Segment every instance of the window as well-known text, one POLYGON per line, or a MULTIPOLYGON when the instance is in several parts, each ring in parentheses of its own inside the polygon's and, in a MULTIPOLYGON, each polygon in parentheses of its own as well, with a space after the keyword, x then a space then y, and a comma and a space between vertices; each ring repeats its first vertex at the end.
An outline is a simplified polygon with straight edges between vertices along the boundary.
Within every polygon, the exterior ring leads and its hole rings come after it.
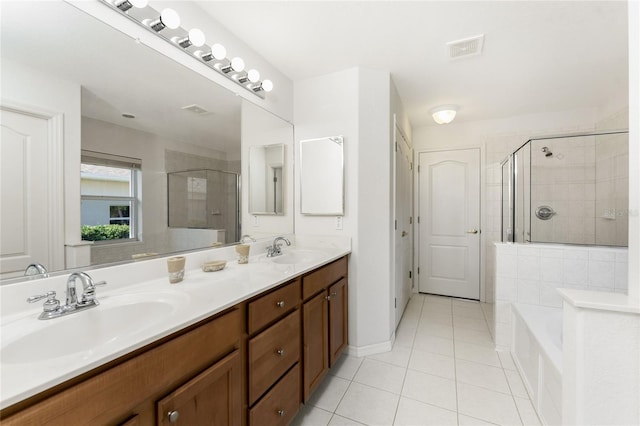
POLYGON ((140 216, 140 199, 141 191, 139 185, 141 169, 141 160, 137 159, 92 152, 88 151, 82 151, 81 168, 81 211, 82 239, 105 243, 114 242, 135 241, 139 239, 137 230, 141 229, 140 216))

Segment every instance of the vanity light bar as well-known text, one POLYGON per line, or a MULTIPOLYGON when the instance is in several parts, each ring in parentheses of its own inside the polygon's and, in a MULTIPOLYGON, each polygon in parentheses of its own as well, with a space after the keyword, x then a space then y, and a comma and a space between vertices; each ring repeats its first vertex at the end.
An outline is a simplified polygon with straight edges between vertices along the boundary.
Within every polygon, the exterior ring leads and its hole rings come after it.
POLYGON ((100 1, 176 47, 190 55, 244 89, 263 99, 266 92, 270 92, 273 88, 273 83, 267 79, 260 81, 260 73, 254 69, 244 72, 245 63, 239 56, 228 60, 226 49, 220 44, 216 43, 211 46, 205 45, 205 34, 200 30, 195 28, 188 31, 180 27, 180 16, 172 9, 164 9, 160 13, 148 5, 148 0, 102 0, 100 1))

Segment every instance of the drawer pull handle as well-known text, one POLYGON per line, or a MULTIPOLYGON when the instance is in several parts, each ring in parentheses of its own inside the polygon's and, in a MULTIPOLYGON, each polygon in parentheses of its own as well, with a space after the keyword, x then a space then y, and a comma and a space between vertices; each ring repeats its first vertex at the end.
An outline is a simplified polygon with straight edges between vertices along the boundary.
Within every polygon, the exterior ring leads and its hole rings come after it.
POLYGON ((284 349, 278 349, 277 348, 276 353, 278 356, 283 356, 285 352, 284 349))
POLYGON ((279 409, 278 411, 277 409, 277 413, 280 417, 284 417, 286 414, 285 410, 281 409, 279 409))
POLYGON ((276 301, 276 306, 280 308, 284 308, 285 304, 285 301, 278 301, 277 303, 276 301))
POLYGON ((168 411, 167 417, 168 415, 168 418, 171 423, 176 423, 178 420, 179 416, 179 412, 178 410, 174 410, 169 412, 168 411))

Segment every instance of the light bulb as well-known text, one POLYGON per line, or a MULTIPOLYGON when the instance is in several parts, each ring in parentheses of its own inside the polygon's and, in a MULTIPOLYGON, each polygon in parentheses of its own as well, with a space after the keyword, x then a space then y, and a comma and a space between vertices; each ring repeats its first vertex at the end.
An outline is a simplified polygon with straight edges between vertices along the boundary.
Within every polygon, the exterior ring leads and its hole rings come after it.
POLYGON ((226 48, 222 45, 217 43, 213 45, 211 49, 211 53, 216 60, 221 60, 225 58, 227 53, 226 48))
POLYGON ((190 42, 193 46, 200 47, 204 45, 205 43, 205 35, 200 29, 194 28, 190 30, 188 34, 188 38, 190 42))
POLYGON ((180 25, 180 18, 178 14, 174 9, 166 8, 161 12, 160 19, 163 25, 171 29, 177 29, 180 25))
POLYGON ((129 0, 129 1, 134 7, 139 8, 143 8, 147 6, 148 4, 148 0, 129 0))
POLYGON ((252 69, 248 71, 248 80, 253 83, 254 83, 258 82, 260 78, 260 74, 257 70, 253 69, 252 69))
POLYGON ((236 72, 240 72, 244 70, 245 66, 244 61, 239 57, 234 57, 231 61, 231 68, 236 72))
POLYGON ((267 79, 268 80, 263 80, 262 85, 262 89, 266 92, 271 92, 273 89, 273 85, 272 81, 267 79))

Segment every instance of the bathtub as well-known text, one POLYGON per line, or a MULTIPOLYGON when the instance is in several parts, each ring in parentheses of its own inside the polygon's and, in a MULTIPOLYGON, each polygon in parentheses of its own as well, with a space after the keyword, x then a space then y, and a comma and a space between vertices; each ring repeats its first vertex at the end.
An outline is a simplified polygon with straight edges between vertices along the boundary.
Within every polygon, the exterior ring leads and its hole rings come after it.
POLYGON ((562 309, 536 305, 512 303, 513 323, 512 355, 534 406, 543 424, 562 424, 562 309))

